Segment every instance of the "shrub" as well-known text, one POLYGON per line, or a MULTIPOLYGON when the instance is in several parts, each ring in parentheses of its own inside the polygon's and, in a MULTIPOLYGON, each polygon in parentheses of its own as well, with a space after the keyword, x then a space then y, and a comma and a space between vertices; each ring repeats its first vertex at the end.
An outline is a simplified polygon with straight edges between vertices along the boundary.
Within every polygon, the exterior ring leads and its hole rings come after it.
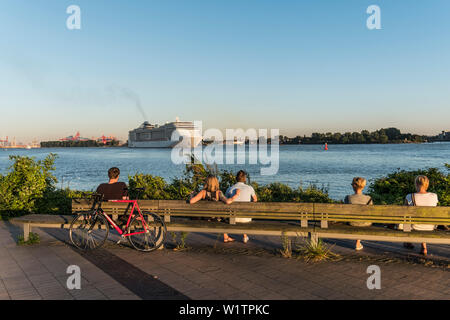
POLYGON ((35 211, 42 202, 44 198, 54 191, 57 180, 51 173, 54 169, 54 162, 56 158, 56 154, 50 154, 43 160, 37 161, 33 158, 18 156, 10 156, 10 160, 14 161, 13 165, 9 168, 10 171, 4 176, 0 174, 0 211, 3 216, 16 216, 25 213, 29 213, 35 211))
POLYGON ((331 203, 335 202, 334 200, 330 198, 328 194, 328 190, 324 188, 320 188, 313 184, 312 184, 305 189, 301 187, 298 188, 295 195, 294 200, 296 202, 304 202, 327 203, 331 203))
POLYGON ((281 237, 282 249, 279 250, 280 254, 285 258, 291 258, 292 256, 292 244, 291 239, 287 236, 285 232, 283 230, 281 237))
MULTIPOLYGON (((224 170, 219 172, 218 176, 220 184, 220 189, 226 192, 226 190, 237 182, 236 179, 236 174, 232 172, 227 170, 224 170)), ((246 177, 249 179, 250 181, 250 177, 246 177)))
POLYGON ((168 199, 167 192, 166 193, 167 184, 162 177, 155 176, 148 174, 137 173, 133 176, 129 176, 129 191, 131 200, 137 198, 137 188, 144 188, 144 190, 140 196, 141 199, 162 200, 168 199))
POLYGON ((255 183, 252 184, 258 197, 259 201, 266 202, 308 202, 327 203, 331 203, 336 202, 329 197, 328 192, 325 188, 319 188, 315 185, 311 185, 306 188, 300 187, 296 189, 293 189, 288 185, 276 182, 267 185, 261 186, 255 183))
POLYGON ((21 234, 18 238, 17 244, 20 245, 29 245, 36 244, 40 243, 40 238, 38 234, 36 233, 30 232, 29 234, 29 238, 26 242, 21 234))
MULTIPOLYGON (((205 180, 208 175, 214 175, 218 177, 220 185, 220 189, 224 192, 231 186, 236 183, 236 174, 231 171, 225 170, 219 171, 217 166, 205 165, 200 163, 196 163, 195 158, 191 155, 191 162, 187 164, 182 178, 178 179, 173 179, 172 183, 167 184, 163 178, 150 175, 138 174, 129 177, 129 182, 130 194, 135 195, 135 188, 145 188, 142 199, 152 199, 157 200, 161 199, 186 200, 191 193, 199 192, 203 186, 205 180)), ((328 196, 328 190, 312 185, 306 188, 301 187, 294 189, 285 184, 279 183, 272 183, 268 185, 260 186, 256 183, 251 183, 255 190, 259 201, 266 202, 313 202, 330 203, 335 202, 328 196)))
MULTIPOLYGON (((57 155, 51 153, 43 160, 37 161, 31 157, 11 156, 10 160, 14 162, 6 175, 0 175, 0 217, 7 218, 30 213, 42 213, 71 214, 71 199, 81 197, 83 192, 69 189, 59 189, 55 187, 57 180, 52 173, 57 155)), ((216 166, 204 165, 200 163, 195 163, 193 156, 191 163, 187 164, 183 176, 168 183, 162 177, 139 173, 129 177, 130 198, 137 198, 137 188, 145 188, 140 199, 167 200, 186 200, 191 193, 200 191, 207 176, 212 174, 218 176, 222 192, 235 183, 235 173, 225 170, 219 171, 216 166)), ((259 201, 286 202, 292 201, 297 202, 323 202, 328 203, 335 202, 329 197, 327 189, 312 185, 306 188, 301 187, 294 189, 283 183, 273 183, 261 186, 256 183, 251 183, 255 189, 259 201)))
POLYGON ((320 238, 316 241, 306 240, 304 245, 298 246, 299 258, 303 258, 306 262, 314 262, 330 260, 334 260, 340 257, 339 255, 332 252, 331 249, 326 246, 320 238))
POLYGON ((268 202, 280 202, 293 201, 295 193, 293 189, 288 185, 276 182, 277 183, 273 183, 266 185, 260 186, 255 183, 253 185, 259 201, 268 202))
POLYGON ((64 189, 55 189, 51 191, 45 193, 43 197, 38 200, 34 212, 38 213, 53 214, 71 214, 72 199, 77 198, 82 198, 84 194, 89 193, 66 188, 64 189))
POLYGON ((395 204, 399 205, 403 204, 405 196, 409 193, 415 192, 415 188, 414 181, 416 176, 420 175, 424 175, 428 177, 430 181, 430 185, 428 191, 436 193, 438 196, 440 206, 450 206, 450 174, 445 174, 436 168, 428 168, 430 169, 410 171, 399 170, 384 177, 377 179, 370 184, 369 189, 369 193, 372 197, 375 204, 395 204))
POLYGON ((173 179, 172 183, 166 187, 165 191, 167 194, 167 199, 180 200, 184 200, 188 199, 189 195, 194 191, 192 184, 189 180, 181 179, 173 179))

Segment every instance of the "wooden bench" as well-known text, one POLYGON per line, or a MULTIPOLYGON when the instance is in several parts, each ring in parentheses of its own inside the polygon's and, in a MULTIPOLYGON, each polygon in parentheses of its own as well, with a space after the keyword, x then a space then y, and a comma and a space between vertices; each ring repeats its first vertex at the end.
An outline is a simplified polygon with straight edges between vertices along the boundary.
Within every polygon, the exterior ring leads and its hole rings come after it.
MULTIPOLYGON (((169 231, 175 231, 213 233, 229 233, 280 236, 279 235, 308 237, 316 241, 318 238, 355 239, 394 242, 421 242, 445 244, 450 244, 450 232, 442 231, 411 231, 411 224, 420 224, 450 225, 450 207, 423 207, 384 205, 367 206, 363 205, 348 205, 340 204, 261 202, 255 203, 235 203, 228 205, 218 202, 209 202, 203 201, 190 205, 184 201, 172 200, 140 200, 139 204, 142 211, 154 212, 163 217, 169 231), (352 227, 345 223, 329 223, 332 222, 371 222, 377 225, 369 227, 352 227), (381 224, 404 224, 404 231, 386 228, 381 224), (225 218, 227 222, 215 222, 190 219, 195 218, 225 218), (236 218, 254 218, 251 223, 236 223, 236 218)), ((40 215, 34 214, 13 219, 14 222, 22 224, 24 232, 24 239, 27 240, 32 227, 68 228, 74 216, 46 215, 40 215)), ((103 210, 116 220, 120 215, 129 214, 130 206, 125 203, 104 202, 102 206, 103 210)), ((92 203, 84 201, 72 201, 72 213, 92 209, 92 203)))

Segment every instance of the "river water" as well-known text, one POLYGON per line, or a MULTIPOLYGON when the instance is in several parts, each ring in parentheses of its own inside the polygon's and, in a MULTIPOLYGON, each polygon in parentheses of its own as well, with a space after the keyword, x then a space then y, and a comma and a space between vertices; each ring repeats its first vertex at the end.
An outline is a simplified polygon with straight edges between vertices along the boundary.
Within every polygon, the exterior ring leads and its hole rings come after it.
MULTIPOLYGON (((261 165, 222 165, 218 165, 219 169, 227 169, 235 171, 243 169, 249 172, 252 180, 262 184, 273 182, 282 182, 297 188, 300 184, 307 186, 312 183, 328 188, 330 196, 335 199, 341 199, 352 190, 350 184, 353 176, 363 176, 369 181, 399 169, 412 170, 432 167, 436 167, 445 172, 444 163, 450 163, 450 142, 443 143, 368 145, 329 145, 328 151, 324 151, 322 145, 287 145, 279 147, 279 169, 276 175, 264 176, 260 174, 261 165)), ((184 169, 184 165, 177 165, 171 162, 171 149, 90 148, 44 148, 28 150, 19 149, 0 151, 0 173, 6 173, 10 164, 9 155, 32 156, 42 160, 50 152, 58 154, 55 175, 58 179, 58 186, 68 187, 81 190, 94 190, 99 183, 107 181, 107 169, 113 166, 119 167, 122 173, 121 180, 127 182, 127 176, 137 172, 161 176, 169 181, 173 178, 182 176, 184 169)))

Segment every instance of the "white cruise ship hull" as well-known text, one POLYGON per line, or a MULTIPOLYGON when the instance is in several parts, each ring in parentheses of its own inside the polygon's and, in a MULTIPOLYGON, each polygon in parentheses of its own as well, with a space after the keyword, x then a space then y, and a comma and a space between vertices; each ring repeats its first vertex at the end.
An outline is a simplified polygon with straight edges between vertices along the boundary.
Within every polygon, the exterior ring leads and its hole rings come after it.
POLYGON ((132 141, 134 142, 129 142, 129 143, 128 147, 133 148, 173 148, 177 143, 178 142, 168 141, 132 141))

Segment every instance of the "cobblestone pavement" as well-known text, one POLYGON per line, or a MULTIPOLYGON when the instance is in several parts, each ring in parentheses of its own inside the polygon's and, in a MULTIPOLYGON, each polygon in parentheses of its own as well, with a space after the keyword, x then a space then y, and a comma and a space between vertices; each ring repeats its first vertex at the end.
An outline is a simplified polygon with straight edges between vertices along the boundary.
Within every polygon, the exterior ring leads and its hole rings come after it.
POLYGON ((80 253, 68 244, 68 230, 34 229, 41 239, 40 245, 16 246, 17 237, 22 231, 16 226, 2 220, 0 224, 0 299, 224 299, 443 299, 450 300, 450 247, 442 245, 429 245, 429 256, 425 259, 416 253, 402 248, 401 244, 364 242, 365 248, 360 252, 354 252, 352 241, 327 241, 340 256, 336 261, 308 263, 302 260, 282 258, 277 251, 282 246, 278 237, 252 237, 248 244, 241 243, 238 235, 234 243, 224 244, 218 236, 209 234, 190 234, 187 239, 188 250, 174 251, 170 249, 170 241, 164 250, 150 253, 140 253, 125 245, 115 245, 113 235, 104 247, 89 253, 80 253), (80 266, 82 276, 81 290, 70 290, 65 286, 69 275, 65 272, 70 264, 80 266), (369 265, 378 265, 381 270, 381 290, 368 290, 366 283, 369 276, 366 271, 369 265))

